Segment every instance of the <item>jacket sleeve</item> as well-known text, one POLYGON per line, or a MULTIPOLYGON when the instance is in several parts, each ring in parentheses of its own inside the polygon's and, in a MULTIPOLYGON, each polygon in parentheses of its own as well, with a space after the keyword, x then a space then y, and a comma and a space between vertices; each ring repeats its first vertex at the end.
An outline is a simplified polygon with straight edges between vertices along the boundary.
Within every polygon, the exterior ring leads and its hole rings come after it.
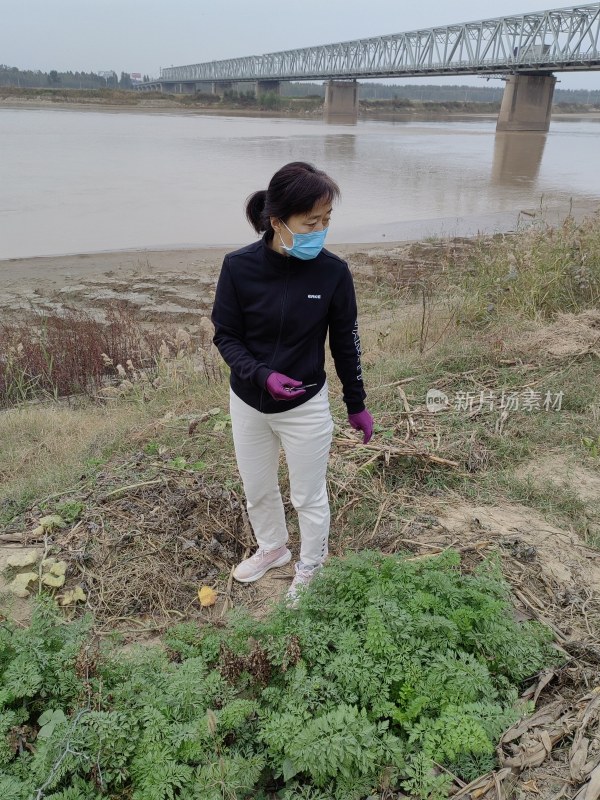
POLYGON ((357 307, 354 286, 350 271, 346 263, 342 277, 334 293, 329 310, 329 343, 337 374, 343 386, 343 399, 350 414, 357 413, 365 409, 364 401, 366 394, 363 384, 361 361, 361 348, 358 330, 357 307))
POLYGON ((244 315, 231 274, 228 257, 225 257, 217 286, 211 319, 215 328, 215 333, 213 340, 221 355, 232 371, 243 381, 249 381, 263 389, 267 378, 273 370, 263 363, 258 361, 248 349, 245 343, 245 336, 244 315))

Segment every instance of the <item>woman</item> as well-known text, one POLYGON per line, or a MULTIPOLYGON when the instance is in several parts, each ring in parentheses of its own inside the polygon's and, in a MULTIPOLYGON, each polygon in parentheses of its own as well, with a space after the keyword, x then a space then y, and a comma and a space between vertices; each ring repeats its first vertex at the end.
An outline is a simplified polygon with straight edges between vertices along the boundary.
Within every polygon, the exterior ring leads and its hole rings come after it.
POLYGON ((364 433, 364 444, 372 437, 373 419, 365 407, 354 287, 347 263, 323 248, 333 204, 341 192, 329 175, 302 161, 283 166, 271 179, 268 189, 254 193, 247 201, 246 216, 262 240, 226 255, 217 287, 212 317, 215 328, 214 342, 230 369, 230 409, 236 457, 246 496, 248 514, 258 545, 257 552, 237 566, 233 575, 240 582, 256 581, 272 568, 282 566, 291 560, 283 505, 278 484, 279 448, 284 448, 289 473, 291 499, 299 519, 301 550, 288 596, 294 602, 300 587, 306 585, 327 557, 330 516, 326 484, 326 471, 333 430, 324 365, 326 333, 341 384, 351 427, 364 433))

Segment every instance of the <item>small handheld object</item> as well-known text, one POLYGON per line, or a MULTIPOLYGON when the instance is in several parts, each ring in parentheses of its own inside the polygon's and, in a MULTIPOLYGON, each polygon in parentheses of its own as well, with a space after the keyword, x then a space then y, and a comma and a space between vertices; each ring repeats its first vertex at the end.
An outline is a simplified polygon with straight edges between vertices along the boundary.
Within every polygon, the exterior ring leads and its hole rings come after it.
POLYGON ((289 392, 296 391, 301 389, 303 390, 309 388, 311 388, 317 386, 317 383, 313 383, 311 384, 303 384, 297 387, 285 387, 285 390, 289 392))
POLYGON ((265 388, 273 398, 275 400, 281 400, 286 401, 293 400, 304 393, 304 389, 301 386, 301 381, 277 372, 271 372, 268 377, 265 384, 265 388))

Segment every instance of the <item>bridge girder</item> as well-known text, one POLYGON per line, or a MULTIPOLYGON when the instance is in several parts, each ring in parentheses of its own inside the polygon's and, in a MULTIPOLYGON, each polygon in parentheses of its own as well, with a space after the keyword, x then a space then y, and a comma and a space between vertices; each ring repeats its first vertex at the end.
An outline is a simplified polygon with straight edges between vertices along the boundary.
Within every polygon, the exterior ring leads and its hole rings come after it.
POLYGON ((573 71, 600 69, 600 2, 560 9, 504 17, 396 34, 232 59, 161 69, 161 81, 227 81, 348 79, 443 75, 573 71))

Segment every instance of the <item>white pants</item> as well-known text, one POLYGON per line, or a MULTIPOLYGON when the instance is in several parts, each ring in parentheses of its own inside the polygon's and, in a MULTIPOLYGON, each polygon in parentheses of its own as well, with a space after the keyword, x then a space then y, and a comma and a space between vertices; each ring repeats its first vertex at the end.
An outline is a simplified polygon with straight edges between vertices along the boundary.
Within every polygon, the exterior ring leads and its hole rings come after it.
POLYGON ((298 514, 301 542, 300 561, 309 566, 321 564, 327 556, 330 514, 326 483, 326 471, 333 430, 333 422, 329 407, 327 382, 317 395, 298 407, 277 413, 265 414, 251 407, 230 391, 230 411, 236 457, 246 496, 248 514, 259 548, 273 550, 285 544, 288 539, 284 510, 278 482, 279 446, 284 448, 289 474, 291 501, 298 514))

